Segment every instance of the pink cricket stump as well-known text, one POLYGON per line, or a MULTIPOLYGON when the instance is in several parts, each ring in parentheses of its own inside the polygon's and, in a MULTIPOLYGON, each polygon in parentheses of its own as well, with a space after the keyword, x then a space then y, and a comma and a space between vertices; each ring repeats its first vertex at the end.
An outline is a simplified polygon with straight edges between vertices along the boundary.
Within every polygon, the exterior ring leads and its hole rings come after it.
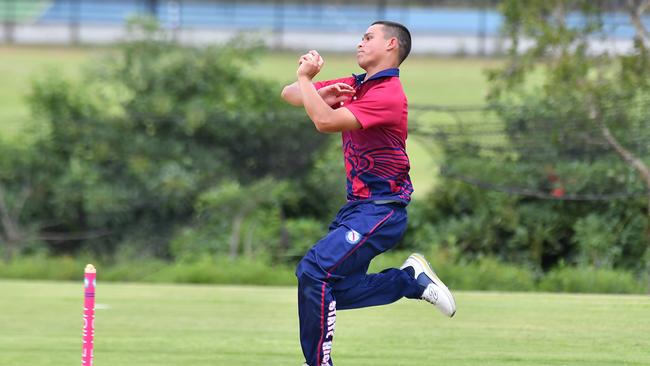
POLYGON ((84 311, 83 318, 84 322, 83 329, 83 339, 82 362, 82 366, 92 366, 93 364, 94 327, 95 311, 95 299, 96 277, 96 270, 94 266, 90 264, 88 264, 85 269, 84 285, 85 289, 84 294, 84 311))

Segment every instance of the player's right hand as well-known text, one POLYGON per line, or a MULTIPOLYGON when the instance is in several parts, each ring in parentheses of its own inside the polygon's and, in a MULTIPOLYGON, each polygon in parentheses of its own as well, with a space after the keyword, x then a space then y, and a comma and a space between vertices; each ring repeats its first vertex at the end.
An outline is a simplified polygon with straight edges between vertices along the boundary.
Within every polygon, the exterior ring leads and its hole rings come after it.
POLYGON ((301 56, 298 63, 300 65, 303 61, 314 60, 315 60, 318 65, 319 69, 323 67, 324 65, 324 60, 320 54, 315 50, 310 50, 309 52, 301 56))
POLYGON ((318 92, 321 97, 328 105, 332 106, 339 103, 347 100, 351 96, 355 94, 356 90, 350 85, 345 83, 339 82, 319 89, 318 92))
POLYGON ((308 76, 312 78, 319 73, 324 64, 324 60, 316 50, 312 50, 307 53, 301 56, 298 62, 299 67, 297 73, 299 75, 303 75, 308 76))

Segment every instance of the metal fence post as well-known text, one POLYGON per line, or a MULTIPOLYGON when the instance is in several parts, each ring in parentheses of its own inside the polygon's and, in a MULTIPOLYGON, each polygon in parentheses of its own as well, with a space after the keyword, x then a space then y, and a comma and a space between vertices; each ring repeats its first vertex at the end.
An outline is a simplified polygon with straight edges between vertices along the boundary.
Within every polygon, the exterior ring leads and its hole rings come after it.
POLYGON ((70 44, 76 45, 80 43, 81 5, 81 0, 71 0, 69 7, 69 24, 70 44))
POLYGON ((145 3, 145 9, 146 13, 147 13, 154 18, 158 19, 158 0, 146 0, 145 3))
POLYGON ((15 0, 4 0, 5 15, 4 24, 4 39, 5 43, 10 44, 14 43, 14 32, 16 21, 15 0))
POLYGON ((478 43, 479 41, 478 49, 478 53, 481 57, 486 55, 486 48, 487 26, 487 18, 488 4, 488 0, 482 0, 479 10, 478 31, 478 43))
POLYGON ((378 19, 381 20, 386 20, 386 16, 387 0, 380 0, 377 5, 377 11, 378 19))
MULTIPOLYGON (((181 36, 184 31, 184 18, 183 20, 184 12, 184 0, 179 0, 178 3, 178 31, 181 35, 181 36)), ((180 36, 176 36, 179 37, 181 37, 180 36)))
POLYGON ((172 39, 175 41, 179 41, 179 35, 182 29, 183 23, 182 16, 183 8, 183 4, 181 0, 167 0, 167 17, 168 25, 171 30, 172 39))
POLYGON ((410 0, 403 0, 401 4, 401 12, 400 19, 403 24, 408 24, 409 20, 410 12, 410 0))
POLYGON ((279 49, 283 49, 283 41, 285 24, 284 9, 285 4, 283 0, 276 0, 274 10, 274 24, 273 31, 276 37, 274 48, 279 49))

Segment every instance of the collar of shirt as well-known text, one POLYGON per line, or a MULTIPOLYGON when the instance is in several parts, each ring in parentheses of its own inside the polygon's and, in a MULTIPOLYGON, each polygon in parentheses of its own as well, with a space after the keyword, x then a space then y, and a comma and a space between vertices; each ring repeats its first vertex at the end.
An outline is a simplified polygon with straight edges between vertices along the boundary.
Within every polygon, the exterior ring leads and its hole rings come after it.
POLYGON ((368 79, 364 81, 367 74, 365 73, 359 75, 353 74, 352 75, 355 79, 355 86, 357 87, 361 85, 366 82, 377 79, 385 77, 390 77, 394 76, 399 77, 399 68, 389 68, 378 72, 368 79))

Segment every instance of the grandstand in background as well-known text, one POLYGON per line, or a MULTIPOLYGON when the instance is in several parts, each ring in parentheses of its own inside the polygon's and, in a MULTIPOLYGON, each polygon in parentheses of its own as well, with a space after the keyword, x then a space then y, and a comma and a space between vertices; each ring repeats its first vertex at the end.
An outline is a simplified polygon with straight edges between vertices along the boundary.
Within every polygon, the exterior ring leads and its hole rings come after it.
MULTIPOLYGON (((27 44, 104 44, 122 40, 125 35, 124 25, 129 18, 140 15, 154 16, 179 41, 190 44, 206 44, 225 41, 242 32, 256 34, 274 49, 296 49, 315 48, 332 51, 348 51, 354 48, 361 34, 372 21, 380 19, 394 20, 407 25, 414 35, 413 53, 489 55, 500 53, 506 46, 498 35, 502 20, 496 8, 497 0, 468 0, 448 1, 440 0, 406 1, 370 0, 353 2, 316 0, 304 1, 274 0, 268 1, 179 0, 0 0, 0 38, 4 43, 27 44)), ((625 14, 612 11, 604 20, 609 29, 601 40, 594 40, 594 47, 606 47, 616 52, 624 52, 632 46, 629 41, 635 30, 629 25, 625 14)), ((579 22, 578 17, 569 21, 579 22)))

